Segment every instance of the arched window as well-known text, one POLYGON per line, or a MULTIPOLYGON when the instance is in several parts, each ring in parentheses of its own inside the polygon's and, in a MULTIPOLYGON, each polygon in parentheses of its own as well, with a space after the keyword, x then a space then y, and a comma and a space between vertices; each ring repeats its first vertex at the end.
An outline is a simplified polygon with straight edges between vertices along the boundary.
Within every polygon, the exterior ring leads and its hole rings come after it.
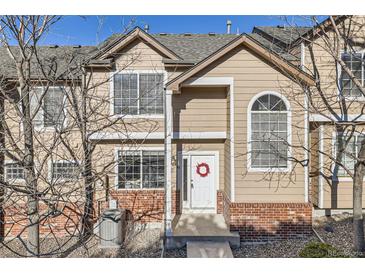
POLYGON ((288 107, 284 101, 279 95, 271 94, 266 94, 261 96, 253 102, 250 112, 250 118, 251 122, 250 127, 249 141, 250 167, 255 169, 288 168, 288 115, 289 111, 288 107))

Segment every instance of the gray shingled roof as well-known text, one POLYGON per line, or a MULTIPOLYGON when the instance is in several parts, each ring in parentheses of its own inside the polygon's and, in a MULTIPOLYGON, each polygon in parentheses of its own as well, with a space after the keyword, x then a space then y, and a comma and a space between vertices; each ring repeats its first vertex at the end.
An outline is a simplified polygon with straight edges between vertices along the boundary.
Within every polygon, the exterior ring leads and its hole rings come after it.
MULTIPOLYGON (((153 38, 180 57, 185 62, 197 63, 215 52, 236 38, 238 35, 228 34, 150 34, 153 38)), ((68 67, 76 62, 80 62, 84 59, 89 58, 118 39, 124 35, 116 33, 112 35, 97 46, 83 46, 81 47, 65 46, 54 47, 50 46, 40 46, 38 50, 41 58, 50 71, 54 71, 56 77, 65 72, 68 67)), ((295 31, 293 28, 261 27, 254 27, 258 30, 248 35, 263 46, 279 55, 288 61, 295 61, 299 59, 295 56, 288 54, 285 49, 274 43, 266 36, 261 36, 260 31, 279 38, 286 43, 300 34, 308 30, 310 28, 299 28, 295 31)), ((13 63, 5 49, 0 47, 0 74, 8 77, 12 77, 16 76, 16 71, 13 63)), ((34 74, 39 73, 38 68, 32 70, 34 74)))
POLYGON ((299 56, 295 56, 289 53, 288 52, 285 48, 279 46, 271 41, 256 33, 253 33, 248 35, 264 47, 274 52, 279 55, 286 60, 290 62, 299 60, 299 56))
POLYGON ((227 34, 216 34, 212 35, 206 34, 193 34, 189 35, 179 34, 168 34, 166 35, 153 35, 154 38, 181 57, 184 61, 192 61, 196 63, 204 59, 216 51, 236 38, 237 38, 237 35, 227 34))
MULTIPOLYGON (((49 72, 51 76, 55 78, 59 77, 78 62, 81 62, 88 57, 91 53, 95 51, 96 47, 92 46, 72 47, 74 46, 62 46, 58 47, 50 46, 39 46, 37 49, 39 58, 42 62, 43 66, 47 72, 49 72)), ((16 77, 17 74, 14 62, 10 57, 7 51, 4 47, 0 47, 0 75, 11 78, 12 77, 16 77)), ((32 63, 33 67, 31 68, 31 72, 33 77, 39 77, 36 75, 42 75, 38 64, 34 59, 32 63)), ((13 46, 11 48, 15 55, 19 54, 17 47, 13 46)))
POLYGON ((258 33, 262 32, 278 40, 287 45, 288 45, 310 30, 312 28, 310 27, 291 27, 275 26, 277 27, 269 26, 255 26, 253 30, 253 33, 258 33))
MULTIPOLYGON (((154 38, 160 43, 180 57, 185 61, 196 63, 207 57, 237 37, 237 35, 229 34, 149 34, 154 38)), ((99 50, 111 44, 115 41, 123 36, 123 34, 114 34, 108 38, 100 44, 98 46, 99 50)))

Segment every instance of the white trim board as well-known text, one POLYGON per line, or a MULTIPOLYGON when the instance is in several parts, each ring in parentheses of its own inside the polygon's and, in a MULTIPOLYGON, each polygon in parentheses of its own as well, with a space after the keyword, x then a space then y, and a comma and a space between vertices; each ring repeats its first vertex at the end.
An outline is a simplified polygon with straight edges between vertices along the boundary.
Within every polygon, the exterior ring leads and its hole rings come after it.
MULTIPOLYGON (((148 118, 163 119, 164 117, 164 113, 158 114, 148 115, 150 114, 135 114, 137 115, 123 114, 124 113, 118 114, 114 113, 114 75, 121 74, 138 74, 137 83, 138 96, 140 92, 139 87, 139 75, 144 73, 147 74, 163 74, 163 83, 164 87, 167 82, 168 78, 168 74, 166 70, 137 70, 126 69, 124 70, 117 70, 109 73, 109 108, 110 116, 114 118, 148 118)), ((138 97, 137 101, 138 105, 138 113, 140 109, 140 101, 138 97)))
POLYGON ((141 174, 141 183, 140 188, 119 188, 118 185, 119 185, 118 178, 118 153, 122 151, 133 151, 141 153, 144 151, 164 151, 164 147, 163 146, 155 147, 143 147, 137 146, 139 147, 135 147, 129 146, 131 147, 124 147, 118 146, 114 148, 114 175, 115 173, 114 182, 114 190, 121 191, 125 191, 146 190, 160 190, 164 188, 143 188, 142 183, 143 185, 142 178, 142 169, 140 170, 141 174))
MULTIPOLYGON (((164 140, 164 132, 141 132, 119 133, 98 132, 93 134, 88 138, 91 140, 125 140, 129 139, 142 140, 164 140)), ((173 132, 172 139, 227 139, 226 132, 173 132)))
POLYGON ((247 109, 247 171, 250 172, 289 172, 292 168, 292 162, 289 160, 292 154, 292 148, 290 145, 292 140, 291 125, 291 107, 289 102, 285 96, 278 92, 274 91, 268 91, 263 91, 253 96, 249 102, 247 109), (258 99, 262 96, 267 95, 271 95, 269 94, 277 96, 282 99, 288 109, 284 112, 287 113, 287 135, 288 136, 287 140, 288 144, 289 142, 287 168, 255 168, 251 167, 251 110, 253 105, 256 101, 258 99))
POLYGON ((336 119, 333 115, 328 115, 328 117, 325 116, 320 114, 310 114, 309 116, 309 120, 312 122, 323 122, 340 121, 359 122, 365 121, 365 115, 363 115, 357 114, 359 115, 353 114, 342 116, 340 116, 340 119, 336 119))
POLYGON ((230 198, 231 202, 235 202, 235 122, 234 124, 235 119, 234 98, 234 77, 204 77, 196 78, 198 77, 193 77, 183 83, 182 86, 203 86, 207 87, 212 86, 224 86, 229 87, 230 99, 230 131, 229 135, 230 141, 230 176, 231 192, 230 198))

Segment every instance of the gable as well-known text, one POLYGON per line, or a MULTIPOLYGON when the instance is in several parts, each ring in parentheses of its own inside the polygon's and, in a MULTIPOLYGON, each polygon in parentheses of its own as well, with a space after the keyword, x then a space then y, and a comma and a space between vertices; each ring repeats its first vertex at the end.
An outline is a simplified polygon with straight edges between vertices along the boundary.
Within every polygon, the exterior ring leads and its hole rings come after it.
MULTIPOLYGON (((172 90, 178 92, 180 85, 192 77, 196 77, 200 73, 207 68, 212 67, 217 61, 227 59, 228 56, 236 55, 234 54, 243 47, 247 49, 250 54, 255 54, 260 62, 264 62, 270 65, 283 75, 284 75, 298 82, 302 82, 306 85, 314 85, 314 81, 311 76, 301 70, 297 67, 289 63, 270 51, 264 48, 246 36, 239 36, 238 38, 216 52, 187 71, 174 79, 167 84, 167 88, 172 90)), ((235 74, 235 69, 239 70, 241 64, 237 64, 231 68, 231 73, 235 74)))
POLYGON ((137 40, 142 41, 147 44, 152 48, 159 52, 167 58, 175 60, 181 59, 173 52, 158 41, 150 35, 137 27, 129 33, 125 35, 122 35, 113 41, 107 44, 94 58, 99 59, 105 59, 113 56, 119 52, 124 48, 133 42, 137 40))
POLYGON ((142 40, 135 40, 116 53, 114 53, 114 58, 117 70, 163 70, 164 68, 163 59, 166 57, 161 53, 142 40))
POLYGON ((287 83, 292 82, 289 74, 284 72, 269 61, 263 59, 254 52, 243 45, 240 45, 225 55, 215 61, 194 75, 194 78, 207 77, 232 77, 235 79, 235 83, 240 83, 241 86, 248 87, 261 88, 263 89, 279 85, 285 82, 287 83))

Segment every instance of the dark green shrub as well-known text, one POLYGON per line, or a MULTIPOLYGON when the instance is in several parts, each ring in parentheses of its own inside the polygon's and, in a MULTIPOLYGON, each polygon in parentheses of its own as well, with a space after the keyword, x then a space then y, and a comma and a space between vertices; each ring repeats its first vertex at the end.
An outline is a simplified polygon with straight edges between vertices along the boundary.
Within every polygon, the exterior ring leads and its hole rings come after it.
POLYGON ((333 258, 346 257, 338 250, 332 246, 328 244, 319 242, 308 242, 310 243, 306 244, 304 248, 299 252, 299 256, 303 258, 333 258))

